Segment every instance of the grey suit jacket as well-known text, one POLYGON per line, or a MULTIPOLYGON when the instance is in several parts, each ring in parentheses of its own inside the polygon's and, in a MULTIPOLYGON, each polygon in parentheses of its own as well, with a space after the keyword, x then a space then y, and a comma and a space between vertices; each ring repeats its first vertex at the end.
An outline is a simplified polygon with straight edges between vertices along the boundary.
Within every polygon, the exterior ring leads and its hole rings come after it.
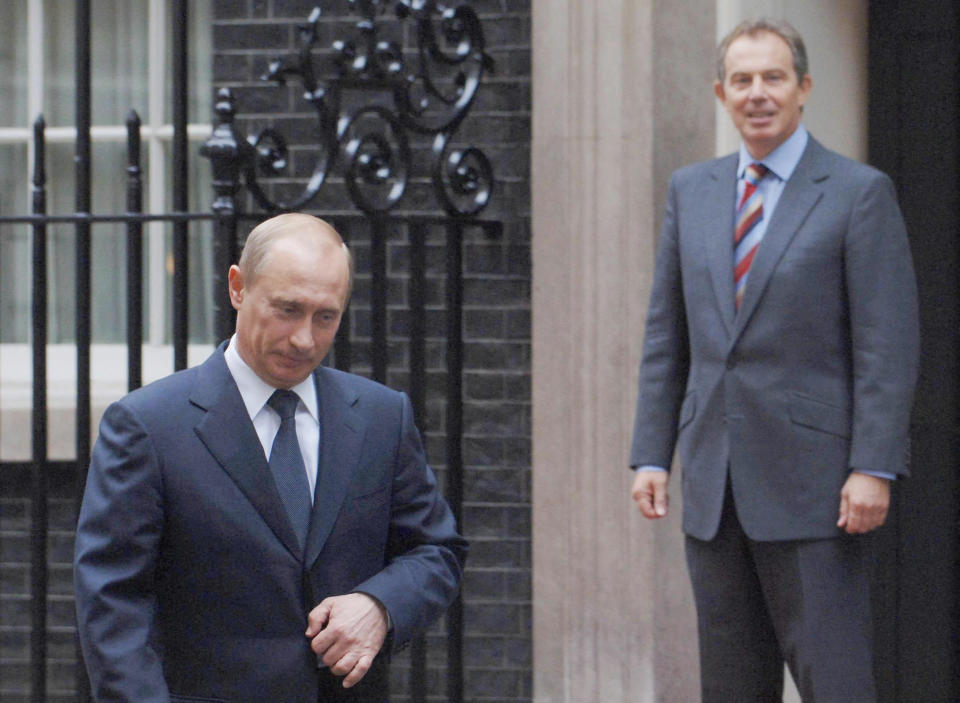
POLYGON ((686 167, 673 174, 657 258, 643 350, 631 464, 669 466, 676 446, 683 469, 684 530, 691 536, 710 540, 718 528, 728 470, 741 525, 752 539, 765 540, 835 537, 841 488, 852 468, 906 475, 908 468, 908 428, 918 364, 917 294, 906 233, 891 181, 882 173, 825 149, 811 137, 799 164, 785 186, 754 261, 740 311, 734 309, 732 236, 736 187, 737 155, 686 167))
POLYGON ((403 643, 428 626, 457 595, 466 547, 425 459, 407 397, 364 378, 321 367, 315 371, 322 435, 314 509, 305 548, 301 548, 283 506, 260 443, 220 348, 201 366, 177 373, 128 395, 106 410, 94 451, 77 529, 75 575, 79 635, 96 700, 165 703, 170 700, 380 703, 387 698, 386 652, 356 687, 345 691, 326 669, 319 669, 305 633, 307 612, 326 597, 354 591, 369 593, 386 606, 392 621, 393 643, 403 643))

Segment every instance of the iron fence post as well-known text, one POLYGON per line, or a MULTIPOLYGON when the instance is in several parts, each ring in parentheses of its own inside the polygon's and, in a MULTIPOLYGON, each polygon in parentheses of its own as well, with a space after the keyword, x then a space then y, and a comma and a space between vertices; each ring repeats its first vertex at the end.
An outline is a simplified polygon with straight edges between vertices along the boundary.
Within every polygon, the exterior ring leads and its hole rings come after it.
POLYGON ((215 337, 218 341, 228 338, 234 330, 235 313, 230 302, 227 287, 226 273, 230 265, 236 262, 238 257, 237 226, 237 195, 240 185, 240 173, 243 157, 233 121, 235 112, 232 93, 227 87, 218 91, 215 109, 215 127, 211 136, 200 149, 200 154, 211 161, 213 174, 213 186, 215 197, 212 207, 215 214, 213 244, 213 262, 214 270, 212 275, 215 337))

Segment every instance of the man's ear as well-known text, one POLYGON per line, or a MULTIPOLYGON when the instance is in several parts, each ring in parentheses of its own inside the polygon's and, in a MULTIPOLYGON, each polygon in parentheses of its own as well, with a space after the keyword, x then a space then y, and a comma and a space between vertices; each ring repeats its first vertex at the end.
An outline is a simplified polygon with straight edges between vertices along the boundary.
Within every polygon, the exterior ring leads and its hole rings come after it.
POLYGON ((239 310, 243 299, 244 287, 244 279, 243 274, 237 265, 232 265, 228 272, 228 288, 230 300, 234 309, 239 310))
POLYGON ((714 93, 717 98, 721 103, 725 103, 725 93, 723 84, 720 80, 715 80, 713 86, 714 93))
POLYGON ((800 82, 799 85, 801 93, 800 106, 803 107, 808 99, 813 86, 812 78, 808 72, 800 82))

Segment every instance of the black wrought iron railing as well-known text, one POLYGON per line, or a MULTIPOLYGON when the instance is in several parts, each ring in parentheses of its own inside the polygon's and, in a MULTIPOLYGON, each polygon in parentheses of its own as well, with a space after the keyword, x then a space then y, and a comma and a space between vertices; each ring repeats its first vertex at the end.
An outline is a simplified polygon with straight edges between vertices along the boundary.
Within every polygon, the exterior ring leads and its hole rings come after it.
MULTIPOLYGON (((295 56, 272 61, 266 79, 279 85, 298 80, 314 116, 315 144, 297 147, 298 160, 309 153, 314 162, 302 190, 289 195, 291 149, 280 129, 270 126, 246 137, 237 123, 239 107, 228 88, 218 92, 213 133, 200 152, 212 165, 214 197, 211 212, 188 211, 187 78, 187 1, 171 0, 173 71, 172 212, 144 213, 139 116, 131 111, 127 118, 126 210, 122 213, 92 214, 91 136, 90 0, 76 0, 76 184, 74 213, 48 213, 45 126, 42 116, 34 124, 31 214, 0 214, 0 226, 28 225, 31 232, 31 339, 32 373, 30 461, 0 461, 0 491, 29 501, 29 697, 38 702, 66 694, 61 683, 51 691, 49 639, 49 498, 69 481, 77 503, 82 495, 91 447, 91 355, 92 341, 91 228, 107 223, 125 223, 116 245, 126 247, 126 341, 128 389, 143 384, 144 223, 165 222, 173 227, 172 350, 174 370, 187 367, 189 268, 188 232, 192 222, 212 222, 214 338, 225 339, 233 331, 234 313, 226 294, 226 270, 236 261, 244 229, 274 212, 299 209, 328 217, 358 255, 357 291, 334 348, 333 363, 407 388, 424 434, 442 441, 441 482, 459 522, 463 503, 463 250, 465 237, 499 237, 502 223, 478 218, 493 193, 493 168, 480 148, 454 146, 457 129, 466 117, 490 64, 479 20, 470 7, 448 8, 431 0, 354 0, 356 37, 333 42, 326 67, 316 67, 319 8, 298 29, 300 45, 295 56), (76 462, 48 458, 48 227, 66 224, 74 228, 76 389, 74 422, 76 462), (415 48, 380 39, 379 28, 391 9, 399 22, 412 22, 415 48), (417 206, 402 210, 410 183, 429 182, 437 202, 429 212, 417 206), (350 201, 330 212, 314 205, 325 184, 334 181, 343 184, 350 201), (414 163, 428 153, 428 173, 420 175, 414 163)), ((420 638, 410 650, 408 696, 413 702, 441 696, 454 702, 463 700, 463 606, 460 600, 450 609, 443 632, 429 635, 447 640, 441 663, 428 663, 427 638, 420 638), (445 669, 443 691, 430 691, 429 667, 445 669)), ((79 650, 76 654, 76 700, 90 699, 79 650)))

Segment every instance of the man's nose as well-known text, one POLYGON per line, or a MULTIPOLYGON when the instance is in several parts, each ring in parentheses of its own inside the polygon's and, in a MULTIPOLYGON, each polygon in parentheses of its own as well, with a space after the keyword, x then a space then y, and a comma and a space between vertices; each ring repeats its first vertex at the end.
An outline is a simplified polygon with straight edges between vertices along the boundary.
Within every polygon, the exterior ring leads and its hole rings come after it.
POLYGON ((313 346, 313 340, 311 320, 308 316, 304 316, 304 318, 296 323, 289 337, 290 344, 300 351, 309 351, 313 346))
POLYGON ((766 97, 763 81, 761 76, 755 76, 751 83, 749 91, 749 98, 755 100, 762 99, 766 97))

